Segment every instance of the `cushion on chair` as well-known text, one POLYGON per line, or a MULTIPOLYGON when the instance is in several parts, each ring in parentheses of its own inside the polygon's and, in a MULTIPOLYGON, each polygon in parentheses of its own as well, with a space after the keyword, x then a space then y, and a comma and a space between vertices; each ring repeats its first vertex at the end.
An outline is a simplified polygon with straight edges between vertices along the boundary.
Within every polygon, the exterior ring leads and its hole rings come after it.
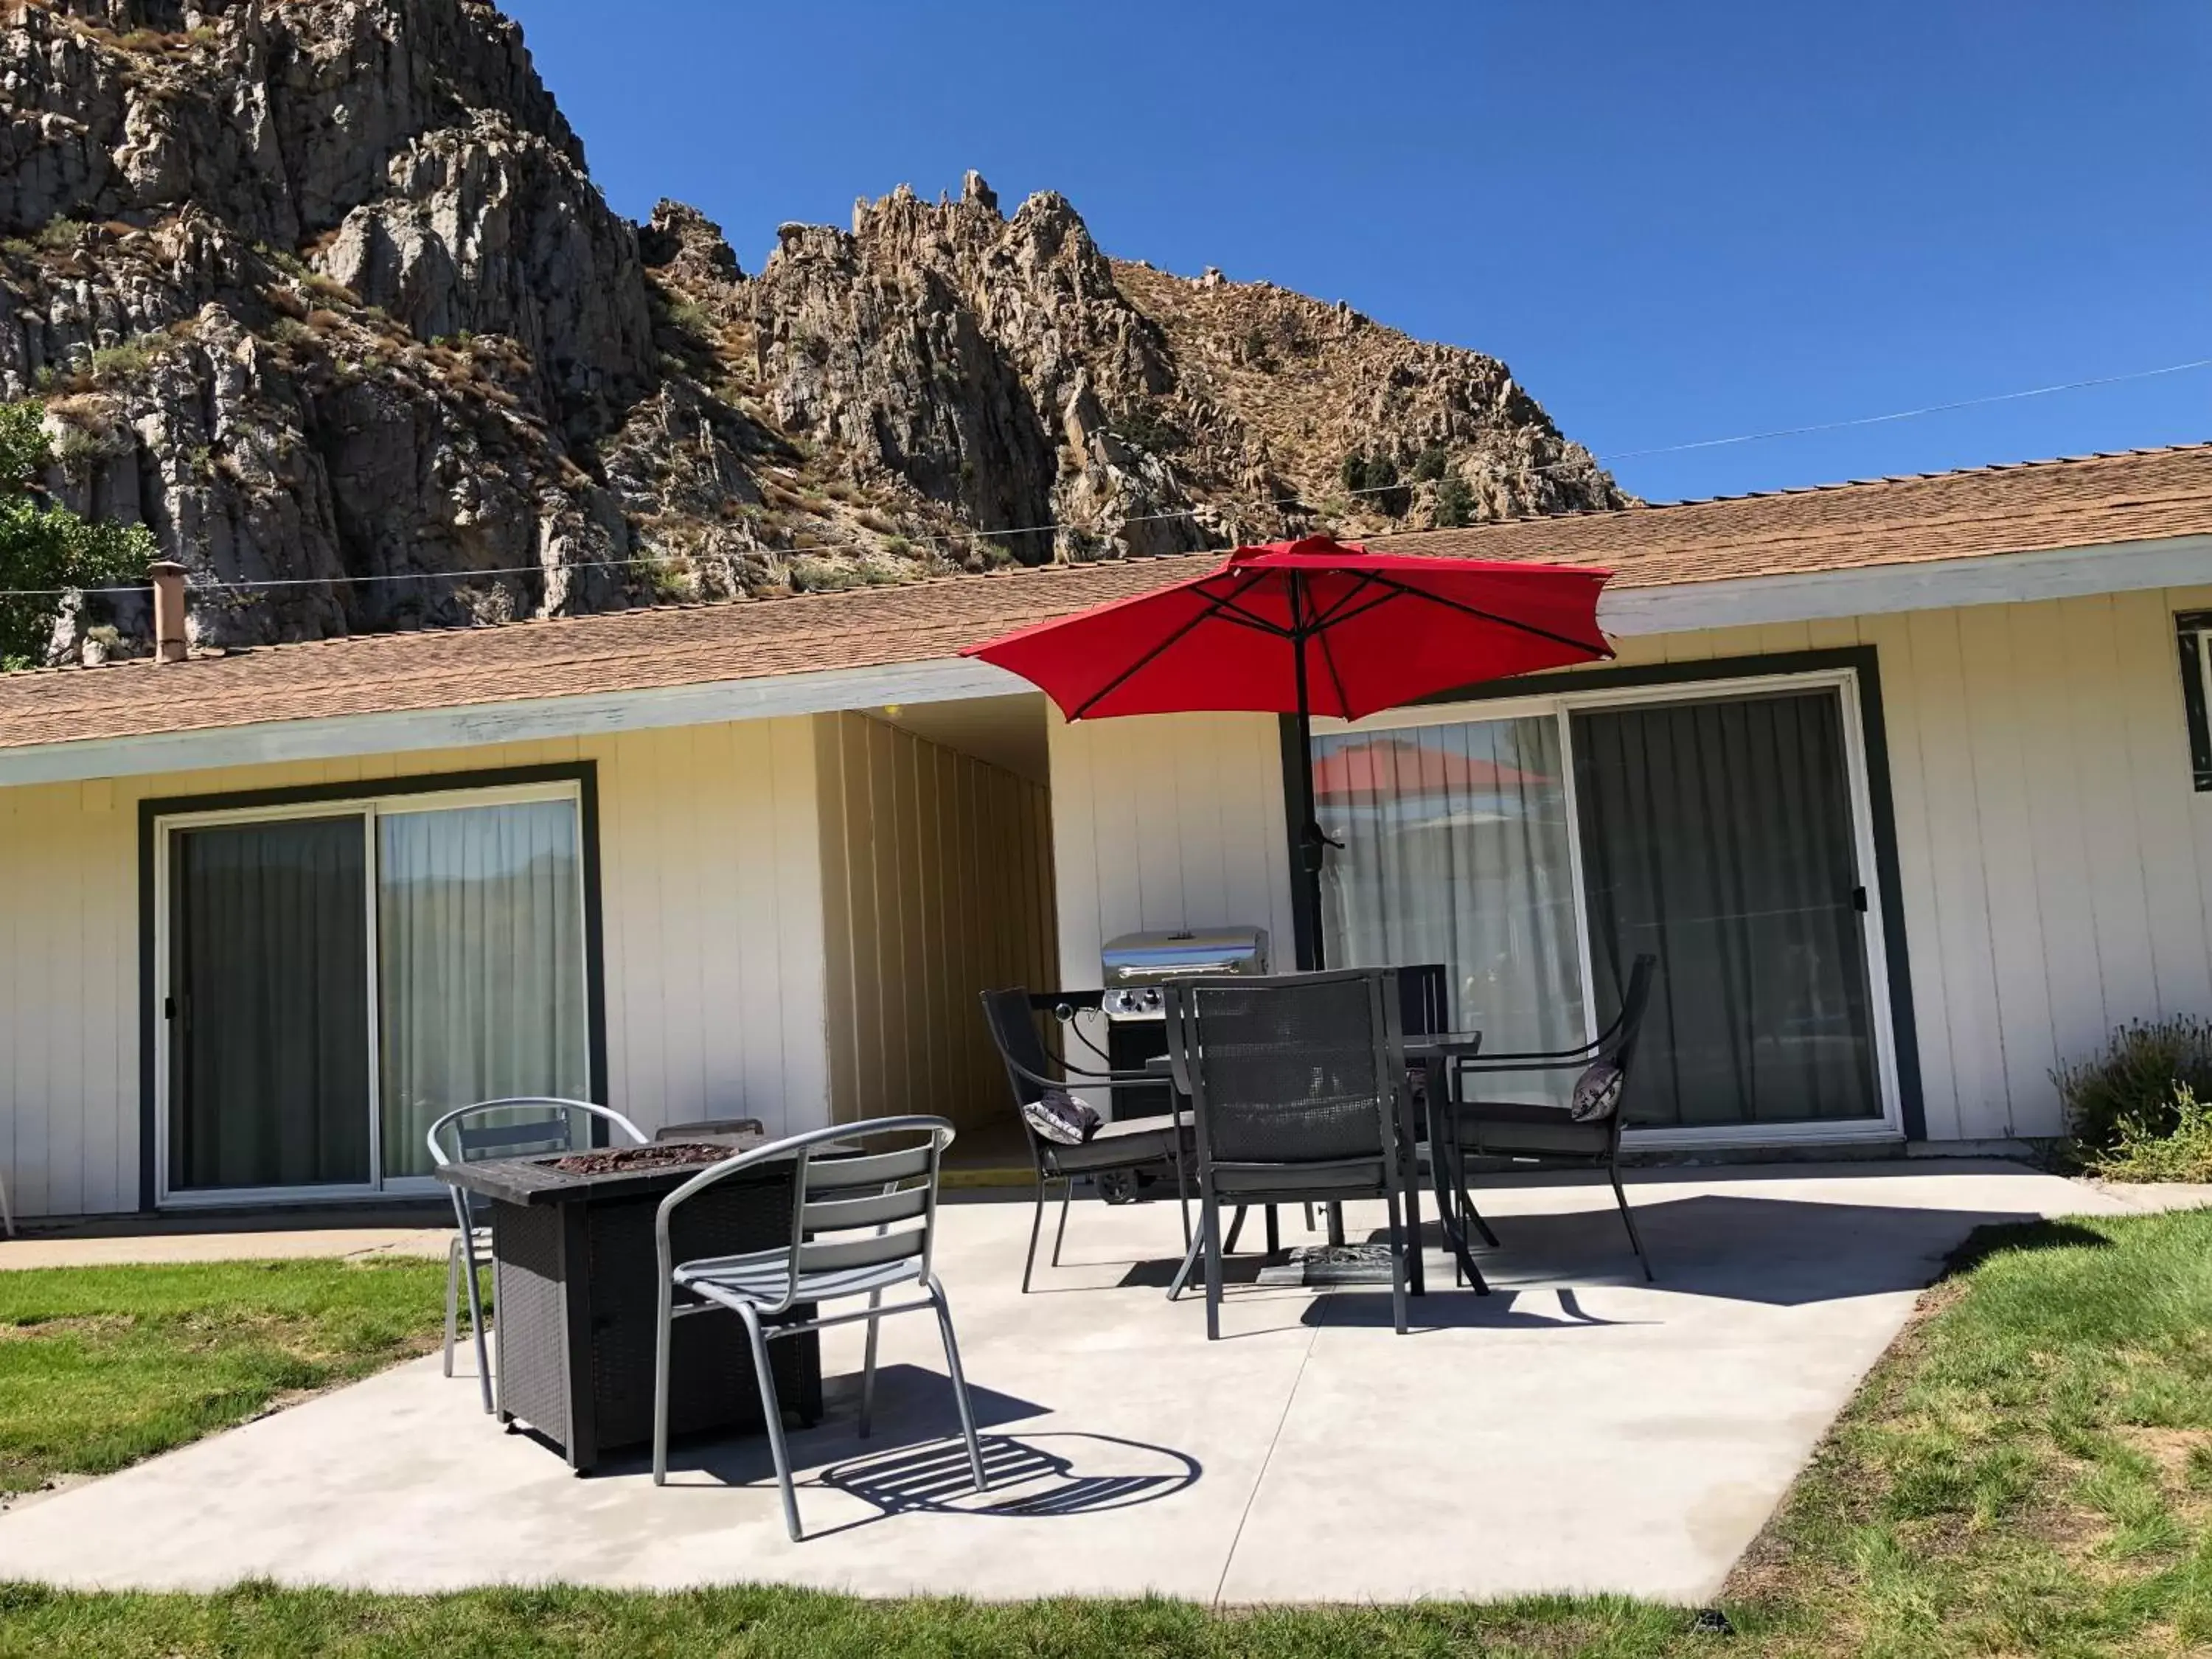
POLYGON ((1084 1145, 1096 1135, 1102 1121, 1099 1113, 1061 1087, 1045 1087, 1036 1100, 1024 1103, 1021 1109, 1025 1121, 1038 1137, 1056 1146, 1071 1146, 1084 1145))
POLYGON ((1078 1145, 1049 1144, 1043 1149, 1052 1170, 1060 1174, 1087 1174, 1107 1170, 1127 1169, 1172 1159, 1176 1153, 1174 1137, 1180 1123, 1183 1155, 1194 1158, 1191 1115, 1186 1111, 1171 1117, 1167 1115, 1103 1121, 1097 1126, 1091 1139, 1078 1145))
POLYGON ((1548 1103, 1484 1100, 1463 1103, 1454 1115, 1462 1149, 1471 1153, 1498 1153, 1534 1157, 1602 1157, 1607 1150, 1612 1131, 1609 1119, 1578 1122, 1568 1109, 1548 1103))
POLYGON ((1604 1060, 1591 1065, 1577 1079, 1569 1109, 1570 1115, 1578 1123, 1601 1122, 1612 1115, 1618 1107, 1626 1079, 1619 1066, 1604 1060))

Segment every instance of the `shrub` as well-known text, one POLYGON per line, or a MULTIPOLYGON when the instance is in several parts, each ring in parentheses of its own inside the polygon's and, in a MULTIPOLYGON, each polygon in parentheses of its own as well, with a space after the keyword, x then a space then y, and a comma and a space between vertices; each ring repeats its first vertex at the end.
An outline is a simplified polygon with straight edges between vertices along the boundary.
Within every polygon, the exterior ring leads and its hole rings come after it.
POLYGON ((2131 1145, 2173 1134, 2181 1123, 2180 1100, 2185 1091, 2198 1099, 2212 1099, 2212 1021, 2188 1015, 2153 1021, 2136 1021, 2114 1030, 2102 1055, 2077 1064, 2063 1065, 2051 1074, 2064 1105, 2069 1129, 2086 1154, 2093 1158, 2118 1150, 2125 1137, 2131 1145))
POLYGON ((36 234, 35 240, 40 247, 54 252, 66 251, 77 246, 87 228, 84 223, 65 216, 52 219, 36 234))
POLYGON ((150 334, 112 346, 97 349, 89 355, 89 374, 94 382, 103 384, 133 379, 142 374, 154 364, 159 354, 157 348, 167 337, 150 334))
POLYGON ((1444 528, 1462 527, 1472 524, 1475 520, 1476 502, 1473 489, 1463 478, 1452 475, 1440 481, 1436 492, 1434 521, 1436 526, 1444 528))
POLYGON ((1412 476, 1416 482, 1434 483, 1443 481, 1449 471, 1449 454, 1441 446, 1431 445, 1423 449, 1414 463, 1412 476))
POLYGON ((2134 1117, 2123 1117, 2118 1123, 2114 1145, 2089 1163, 2093 1173, 2119 1181, 2212 1182, 2212 1098, 2202 1101, 2187 1082, 2176 1085, 2170 1102, 2172 1127, 2157 1133, 2134 1117))

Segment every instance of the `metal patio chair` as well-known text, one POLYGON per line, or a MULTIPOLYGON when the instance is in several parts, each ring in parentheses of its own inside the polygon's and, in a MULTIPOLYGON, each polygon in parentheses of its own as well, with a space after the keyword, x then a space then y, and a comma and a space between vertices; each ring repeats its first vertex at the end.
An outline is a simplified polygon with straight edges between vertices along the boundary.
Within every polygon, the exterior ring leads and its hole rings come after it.
POLYGON ((1206 1268, 1208 1338, 1218 1339, 1222 1286, 1221 1206, 1382 1198, 1388 1207, 1395 1327, 1405 1333, 1410 1242, 1402 1209, 1407 1158, 1401 1129, 1407 1077, 1398 981, 1393 969, 1364 969, 1219 981, 1176 980, 1165 986, 1169 1053, 1176 1085, 1193 1101, 1201 1215, 1200 1240, 1206 1268))
POLYGON ((802 1538, 791 1466, 767 1345, 777 1338, 863 1320, 868 1322, 858 1432, 865 1438, 871 1430, 879 1321, 896 1313, 935 1310, 976 1492, 988 1487, 949 1308, 932 1267, 941 1156, 955 1133, 951 1121, 937 1116, 906 1115, 830 1126, 756 1148, 706 1168, 663 1198, 655 1221, 659 1285, 653 1430, 653 1480, 659 1486, 666 1480, 671 1345, 675 1319, 724 1310, 738 1316, 747 1332, 790 1538, 802 1538), (671 1217, 680 1206, 709 1186, 743 1171, 779 1161, 793 1163, 792 1234, 787 1245, 734 1255, 676 1261, 671 1246, 671 1217), (817 1304, 860 1296, 868 1298, 866 1309, 828 1316, 807 1311, 817 1304), (920 1297, 884 1307, 884 1292, 907 1284, 920 1286, 920 1297))
MULTIPOLYGON (((648 1138, 629 1118, 611 1108, 561 1097, 527 1096, 493 1099, 452 1109, 434 1121, 425 1133, 428 1148, 438 1166, 540 1153, 558 1154, 574 1151, 579 1114, 585 1121, 602 1121, 626 1133, 634 1144, 645 1144, 648 1138), (554 1109, 556 1115, 497 1123, 476 1123, 475 1118, 536 1108, 554 1109)), ((451 1378, 457 1331, 459 1283, 465 1276, 484 1411, 494 1413, 495 1400, 481 1300, 479 1250, 490 1249, 489 1200, 453 1185, 448 1188, 455 1215, 456 1234, 449 1247, 443 1358, 444 1375, 451 1378)))
POLYGON ((1620 1179, 1618 1159, 1625 1115, 1626 1090, 1658 965, 1656 956, 1644 954, 1634 958, 1616 1019, 1593 1041, 1567 1050, 1483 1054, 1457 1060, 1451 1067, 1452 1099, 1439 1117, 1445 1125, 1446 1147, 1463 1226, 1470 1219, 1493 1248, 1498 1240, 1474 1205, 1464 1170, 1468 1158, 1486 1158, 1548 1167, 1603 1168, 1609 1177, 1623 1224, 1648 1282, 1655 1277, 1620 1179), (1611 1106, 1601 1114, 1578 1119, 1570 1109, 1548 1103, 1466 1097, 1462 1091, 1466 1079, 1491 1074, 1574 1071, 1580 1073, 1601 1064, 1618 1068, 1620 1085, 1611 1106))
POLYGON ((1121 1084, 1158 1086, 1162 1080, 1152 1073, 1078 1066, 1049 1052, 1035 1020, 1040 1012, 1059 1019, 1064 1028, 1097 1051, 1073 1025, 1083 1006, 1097 1006, 1097 993, 1030 993, 1020 987, 982 993, 984 1018, 1008 1079, 1036 1173, 1035 1207, 1022 1284, 1023 1293, 1029 1293, 1049 1182, 1064 1183, 1050 1265, 1059 1266, 1072 1194, 1078 1181, 1124 1174, 1133 1180, 1138 1172, 1166 1163, 1173 1169, 1186 1249, 1193 1238, 1185 1168, 1192 1141, 1188 1113, 1107 1121, 1090 1141, 1069 1146, 1039 1136, 1023 1109, 1037 1101, 1042 1090, 1121 1084))

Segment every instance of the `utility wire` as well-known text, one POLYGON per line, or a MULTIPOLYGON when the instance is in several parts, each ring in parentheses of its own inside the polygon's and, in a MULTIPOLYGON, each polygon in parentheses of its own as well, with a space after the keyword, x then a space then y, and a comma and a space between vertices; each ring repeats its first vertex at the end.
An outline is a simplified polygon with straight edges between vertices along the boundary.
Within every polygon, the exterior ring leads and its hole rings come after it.
MULTIPOLYGON (((2170 375, 2212 368, 2212 356, 2144 370, 2070 381, 1869 416, 1594 455, 1588 460, 1560 461, 1515 468, 1494 460, 1477 463, 1498 471, 1547 473, 1583 470, 1622 460, 1673 454, 1899 422, 1931 415, 2170 375)), ((502 568, 244 580, 204 585, 195 591, 202 593, 416 580, 465 580, 502 576, 556 574, 539 564, 502 568)), ((1055 521, 1032 526, 902 538, 908 545, 939 546, 990 538, 1013 538, 1050 533, 1066 526, 1055 521)), ((0 589, 0 599, 140 593, 147 587, 142 583, 79 588, 0 589)), ((655 554, 562 568, 574 573, 664 564, 669 556, 655 554)), ((1213 508, 1182 508, 1125 518, 1122 526, 1192 519, 1214 513, 1213 508)), ((1409 491, 1418 480, 1333 491, 1349 497, 1409 491)), ((1261 508, 1310 508, 1304 498, 1292 495, 1253 504, 1261 508)), ((1483 522, 1486 525, 1572 515, 1578 508, 1560 513, 1539 513, 1483 522)), ((1446 527, 1389 532, 1392 540, 1443 532, 1446 527)), ((836 550, 822 548, 775 550, 796 553, 836 550)), ((1222 551, 1218 549, 1194 549, 1191 552, 1222 551)))

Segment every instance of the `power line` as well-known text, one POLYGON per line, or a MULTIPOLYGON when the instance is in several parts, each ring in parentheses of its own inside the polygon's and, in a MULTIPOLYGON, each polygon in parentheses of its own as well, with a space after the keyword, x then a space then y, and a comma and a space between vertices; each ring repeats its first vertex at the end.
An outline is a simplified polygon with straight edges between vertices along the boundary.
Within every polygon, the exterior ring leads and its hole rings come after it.
MULTIPOLYGON (((1886 423, 1947 412, 2154 378, 2212 368, 2212 356, 2147 369, 1972 398, 1879 414, 1595 455, 1580 460, 1534 464, 1516 469, 1498 461, 1477 462, 1500 472, 1546 473, 1583 470, 1611 463, 1886 423)), ((242 580, 207 584, 194 590, 200 594, 416 580, 471 580, 494 577, 556 574, 543 564, 501 568, 242 580)), ((1069 527, 1057 521, 1011 528, 969 529, 936 535, 901 537, 909 546, 941 546, 992 538, 1009 538, 1050 533, 1069 527)), ((141 593, 147 589, 143 582, 80 588, 0 589, 0 599, 141 593)), ((670 555, 653 554, 563 568, 569 574, 664 565, 670 555)), ((1121 526, 1194 519, 1213 514, 1217 508, 1190 507, 1127 517, 1121 526)), ((1358 497, 1410 490, 1413 482, 1346 489, 1334 494, 1358 497)), ((1258 507, 1312 509, 1304 498, 1292 495, 1252 504, 1258 507)), ((1566 514, 1535 513, 1485 524, 1524 521, 1566 514)), ((1390 532, 1393 539, 1437 532, 1438 528, 1390 532)), ((773 550, 798 554, 838 550, 827 547, 773 550)), ((1190 552, 1227 550, 1200 548, 1190 552)))

